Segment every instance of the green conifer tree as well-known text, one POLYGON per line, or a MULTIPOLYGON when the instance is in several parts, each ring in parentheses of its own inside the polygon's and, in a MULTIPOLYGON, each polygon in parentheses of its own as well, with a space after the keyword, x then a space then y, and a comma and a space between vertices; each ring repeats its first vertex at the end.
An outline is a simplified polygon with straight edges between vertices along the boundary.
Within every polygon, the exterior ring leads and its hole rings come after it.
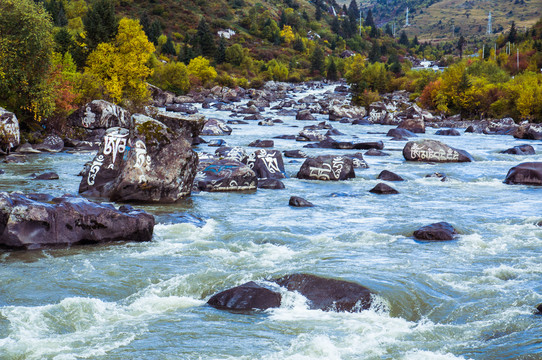
POLYGON ((118 27, 118 19, 116 19, 114 2, 109 0, 96 0, 90 8, 83 20, 84 27, 86 32, 86 41, 91 50, 95 49, 100 43, 105 43, 111 41, 116 35, 118 27))

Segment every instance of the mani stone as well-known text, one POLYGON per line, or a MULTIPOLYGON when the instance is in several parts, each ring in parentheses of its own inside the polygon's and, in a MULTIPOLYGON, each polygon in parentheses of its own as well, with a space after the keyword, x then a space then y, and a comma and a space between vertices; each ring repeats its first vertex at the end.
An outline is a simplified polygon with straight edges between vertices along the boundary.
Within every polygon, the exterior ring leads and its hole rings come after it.
POLYGON ((300 179, 317 180, 333 180, 331 181, 345 180, 355 178, 354 164, 352 159, 344 156, 325 155, 314 158, 309 158, 304 161, 296 177, 300 179))
POLYGON ((20 141, 20 137, 19 122, 17 118, 14 113, 8 111, 0 107, 0 150, 8 150, 15 147, 19 145, 20 141))
POLYGON ((227 159, 221 159, 205 167, 202 171, 198 172, 194 181, 194 190, 216 192, 227 191, 257 190, 258 179, 254 171, 244 164, 235 160, 227 159))
POLYGON ((36 145, 35 148, 36 150, 54 153, 62 151, 64 147, 64 142, 59 136, 55 135, 50 135, 46 137, 42 143, 36 145))
POLYGON ((81 107, 68 118, 70 124, 77 127, 83 127, 89 129, 96 129, 100 128, 105 129, 113 127, 119 127, 130 128, 131 114, 121 107, 103 100, 95 100, 81 107))
POLYGON ((290 291, 297 291, 309 300, 309 305, 311 309, 319 309, 325 311, 350 312, 356 312, 370 307, 372 302, 372 292, 368 289, 356 283, 340 280, 324 278, 308 274, 292 274, 274 280, 274 282, 290 291))
POLYGON ((464 150, 456 149, 438 141, 434 140, 421 140, 419 141, 411 141, 406 144, 403 150, 403 156, 408 161, 433 162, 438 162, 442 163, 449 162, 470 162, 474 161, 471 155, 464 150))
POLYGON ((457 233, 453 227, 453 226, 448 223, 444 222, 440 222, 424 226, 417 230, 413 232, 414 237, 419 240, 436 241, 453 240, 457 233))
POLYGON ((253 170, 258 178, 277 179, 281 179, 285 178, 285 169, 281 152, 277 150, 272 150, 260 149, 250 154, 246 162, 247 166, 253 170))
POLYGON ((95 243, 114 241, 151 241, 155 221, 153 216, 141 210, 136 210, 129 206, 122 206, 118 209, 109 204, 97 204, 79 197, 65 196, 53 199, 51 204, 38 201, 19 193, 11 193, 1 192, 0 197, 0 247, 12 249, 33 249, 45 246, 52 246, 95 243))
POLYGON ((542 186, 542 162, 525 162, 527 163, 522 163, 510 169, 503 183, 510 184, 514 184, 531 185, 542 186))
POLYGON ((201 132, 201 135, 206 135, 219 136, 230 135, 233 129, 226 125, 226 123, 220 120, 216 119, 209 119, 205 124, 201 132))
POLYGON ((221 292, 214 295, 208 300, 207 304, 215 308, 223 310, 244 311, 248 311, 256 309, 263 310, 279 307, 281 303, 281 294, 263 287, 251 281, 241 285, 221 292))

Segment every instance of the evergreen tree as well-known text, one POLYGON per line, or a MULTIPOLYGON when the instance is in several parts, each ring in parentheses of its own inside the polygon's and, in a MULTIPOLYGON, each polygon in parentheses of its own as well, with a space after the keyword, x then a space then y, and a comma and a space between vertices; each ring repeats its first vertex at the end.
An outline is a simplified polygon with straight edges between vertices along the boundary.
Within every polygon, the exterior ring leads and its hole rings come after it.
POLYGON ((151 40, 150 35, 151 25, 149 17, 147 13, 148 12, 143 12, 140 17, 140 23, 143 29, 149 40, 151 40))
POLYGON ((208 25, 204 18, 202 17, 198 26, 195 39, 198 47, 199 53, 204 56, 208 58, 214 58, 216 50, 216 46, 213 37, 213 35, 210 30, 208 25))
POLYGON ((324 53, 320 46, 318 44, 311 55, 311 67, 310 69, 312 73, 314 73, 318 72, 323 75, 325 63, 324 54, 324 53))
POLYGON ((388 22, 385 27, 385 32, 388 36, 393 37, 393 34, 391 26, 390 26, 388 22))
POLYGON ((351 0, 351 1, 348 8, 348 16, 352 19, 357 20, 359 16, 359 9, 355 0, 351 0))
POLYGON ((412 47, 418 46, 419 44, 419 40, 418 42, 417 34, 412 41, 412 47))
POLYGON ((173 43, 170 37, 168 35, 166 43, 162 46, 162 53, 164 54, 176 56, 177 54, 173 43))
POLYGON ((371 38, 375 38, 379 37, 379 31, 375 24, 374 26, 371 27, 371 30, 369 34, 371 38))
POLYGON ((369 53, 368 58, 371 63, 378 62, 380 61, 381 55, 380 46, 375 42, 372 47, 369 53))
POLYGON ((189 46, 188 42, 186 42, 180 52, 178 58, 178 60, 182 62, 187 66, 194 57, 195 59, 195 55, 193 51, 192 47, 189 46))
POLYGON ((156 20, 150 25, 149 32, 147 35, 148 39, 156 45, 158 44, 158 39, 160 36, 162 31, 162 27, 160 21, 156 20))
POLYGON ((457 49, 458 49, 460 54, 460 58, 462 58, 463 50, 464 45, 466 42, 463 36, 461 35, 458 41, 457 45, 457 49))
POLYGON ((285 12, 283 11, 281 11, 281 14, 279 22, 279 28, 281 28, 282 29, 284 25, 287 25, 287 21, 285 12))
POLYGON ((216 64, 221 64, 225 62, 226 58, 226 42, 224 38, 222 36, 219 41, 219 42, 215 58, 216 64))
POLYGON ((97 0, 89 10, 83 20, 84 27, 86 32, 86 39, 90 49, 96 48, 98 44, 111 41, 116 35, 118 27, 118 21, 115 14, 114 2, 107 0, 97 0))
POLYGON ((296 36, 292 46, 294 50, 301 52, 301 53, 305 51, 305 46, 303 41, 301 37, 300 36, 296 36))
POLYGON ((372 12, 373 11, 369 10, 366 17, 364 22, 364 26, 371 26, 373 28, 375 27, 374 18, 373 20, 372 12))
POLYGON ((402 31, 400 36, 399 43, 399 44, 407 46, 409 45, 409 41, 407 36, 405 32, 406 31, 402 31))
POLYGON ((337 68, 334 60, 333 57, 331 57, 327 70, 326 78, 331 81, 337 81, 338 79, 337 68))
POLYGON ((517 40, 517 32, 514 21, 513 20, 508 34, 507 39, 510 43, 515 43, 517 40))
POLYGON ((318 22, 319 21, 322 19, 322 9, 321 0, 316 0, 315 4, 316 8, 315 18, 318 22))
POLYGON ((55 26, 62 27, 68 25, 68 20, 65 11, 63 3, 60 0, 59 5, 59 9, 56 16, 55 21, 54 19, 55 26))
POLYGON ((339 21, 338 17, 334 17, 331 24, 331 29, 335 34, 339 35, 343 34, 341 32, 341 25, 339 21))
POLYGON ((63 27, 56 33, 54 39, 56 44, 55 49, 55 51, 61 54, 65 54, 67 52, 71 52, 72 49, 74 45, 71 34, 70 33, 65 27, 63 27))

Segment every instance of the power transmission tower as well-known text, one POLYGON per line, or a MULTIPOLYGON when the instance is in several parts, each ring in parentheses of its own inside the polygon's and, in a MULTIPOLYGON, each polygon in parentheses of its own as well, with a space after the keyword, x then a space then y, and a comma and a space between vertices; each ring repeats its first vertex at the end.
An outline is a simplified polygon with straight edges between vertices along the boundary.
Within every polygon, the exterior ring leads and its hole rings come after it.
POLYGON ((491 12, 490 10, 488 17, 488 23, 487 30, 487 34, 490 35, 492 34, 492 17, 491 12))
POLYGON ((407 6, 406 13, 406 21, 405 26, 410 26, 409 19, 409 9, 407 6))

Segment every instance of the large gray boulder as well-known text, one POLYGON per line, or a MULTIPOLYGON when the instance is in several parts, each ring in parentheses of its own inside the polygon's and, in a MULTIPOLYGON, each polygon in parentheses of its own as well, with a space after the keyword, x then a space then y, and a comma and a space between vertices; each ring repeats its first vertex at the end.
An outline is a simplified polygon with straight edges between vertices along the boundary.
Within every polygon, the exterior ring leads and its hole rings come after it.
POLYGON ((104 100, 93 100, 93 101, 83 106, 69 116, 68 121, 72 126, 81 127, 89 129, 107 129, 113 127, 117 127, 130 128, 131 115, 128 111, 119 106, 104 100))
POLYGON ((20 136, 19 123, 17 118, 14 113, 8 111, 0 107, 0 150, 8 150, 17 146, 20 144, 20 136))
POLYGON ((406 144, 403 150, 403 155, 407 161, 436 162, 442 163, 449 162, 472 162, 474 160, 470 154, 463 150, 457 149, 435 140, 421 140, 419 141, 411 141, 406 144))
POLYGON ((209 119, 205 124, 201 132, 201 135, 212 136, 219 136, 230 135, 233 129, 226 125, 226 123, 220 120, 216 119, 209 119))
POLYGON ((540 124, 522 124, 515 131, 513 135, 514 137, 519 139, 538 140, 542 140, 542 125, 540 124))
POLYGON ((259 285, 252 281, 241 285, 221 292, 214 295, 208 300, 207 304, 218 309, 224 310, 237 311, 265 310, 269 308, 275 308, 280 306, 281 302, 281 297, 280 293, 270 290, 259 285))
POLYGON ((358 284, 348 281, 324 278, 308 274, 292 274, 274 280, 274 282, 290 291, 297 291, 309 300, 309 307, 312 309, 318 309, 326 311, 355 312, 369 308, 372 303, 372 292, 368 289, 358 284))
POLYGON ((108 198, 112 201, 127 201, 171 203, 190 195, 194 178, 197 171, 198 158, 196 153, 191 149, 192 132, 180 130, 176 132, 161 122, 143 115, 134 115, 132 120, 133 128, 129 130, 124 128, 112 128, 107 131, 99 150, 88 171, 84 172, 79 191, 84 196, 108 198))
POLYGON ((542 186, 542 162, 525 162, 513 167, 509 170, 507 175, 503 183, 510 184, 514 184, 531 185, 542 186))
POLYGON ((344 156, 325 155, 323 156, 319 156, 315 158, 308 158, 302 165, 296 177, 300 179, 319 180, 331 180, 335 181, 340 180, 346 180, 351 178, 355 178, 354 164, 352 159, 344 156))
POLYGON ((82 244, 116 241, 151 241, 155 222, 153 216, 140 210, 136 210, 129 206, 122 206, 118 209, 108 204, 97 204, 82 198, 67 196, 53 199, 49 202, 42 202, 38 200, 40 196, 28 196, 18 193, 11 193, 1 192, 0 197, 0 247, 15 249, 32 249, 47 246, 82 244))

